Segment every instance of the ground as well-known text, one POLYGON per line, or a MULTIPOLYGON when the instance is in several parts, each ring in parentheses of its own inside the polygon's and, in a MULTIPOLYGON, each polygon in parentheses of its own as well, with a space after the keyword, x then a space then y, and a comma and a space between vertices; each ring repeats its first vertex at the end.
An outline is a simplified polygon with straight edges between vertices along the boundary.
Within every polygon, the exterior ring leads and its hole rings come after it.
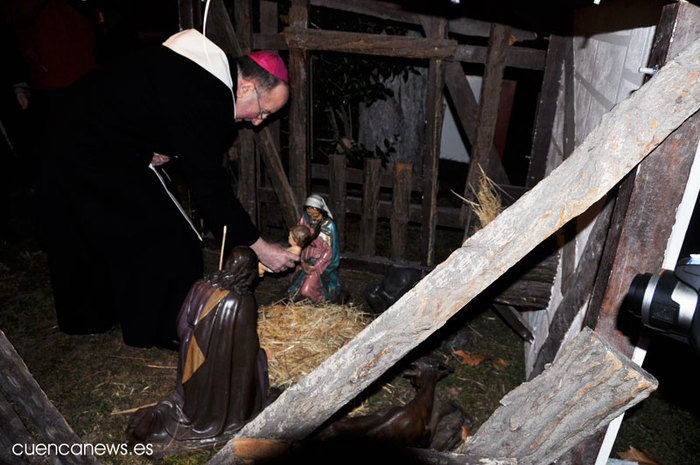
MULTIPOLYGON (((158 400, 174 388, 176 353, 164 350, 131 348, 122 343, 120 331, 116 328, 105 334, 89 336, 67 336, 57 329, 45 257, 32 240, 16 239, 3 241, 0 256, 0 327, 11 341, 44 391, 79 436, 87 443, 122 443, 129 410, 158 400)), ((473 420, 475 427, 483 423, 497 406, 501 397, 524 380, 522 341, 497 317, 488 310, 470 308, 458 324, 466 327, 466 337, 458 349, 476 358, 474 367, 462 355, 443 352, 442 359, 456 371, 438 384, 437 398, 456 401, 473 420)), ((695 464, 700 456, 697 439, 700 426, 696 401, 692 393, 697 391, 689 382, 682 388, 665 389, 662 379, 662 389, 630 414, 624 424, 615 450, 625 450, 631 445, 656 457, 663 464, 695 464)), ((365 409, 406 402, 414 393, 398 370, 394 370, 369 389, 353 406, 362 404, 365 409)), ((363 305, 362 294, 367 283, 380 277, 367 272, 341 271, 341 279, 354 302, 363 305)), ((256 294, 261 305, 272 302, 286 284, 286 278, 267 277, 259 284, 256 294)), ((159 462, 167 464, 204 464, 213 454, 213 450, 169 458, 159 462)), ((142 457, 113 455, 100 458, 105 463, 130 465, 152 463, 142 457)), ((216 251, 205 251, 209 270, 217 261, 216 251)), ((664 366, 663 361, 653 361, 649 363, 664 366)))

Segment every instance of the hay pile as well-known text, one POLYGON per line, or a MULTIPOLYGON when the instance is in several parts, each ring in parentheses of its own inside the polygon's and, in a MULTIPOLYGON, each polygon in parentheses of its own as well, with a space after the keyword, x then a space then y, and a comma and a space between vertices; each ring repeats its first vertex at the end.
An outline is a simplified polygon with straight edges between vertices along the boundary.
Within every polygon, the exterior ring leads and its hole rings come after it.
POLYGON ((313 304, 308 301, 293 303, 280 302, 259 308, 258 331, 261 346, 266 350, 268 357, 270 382, 272 386, 283 387, 290 386, 309 373, 363 329, 370 321, 369 316, 352 305, 313 304))
POLYGON ((486 175, 483 169, 479 166, 481 172, 477 188, 469 186, 476 200, 476 201, 469 200, 453 192, 454 194, 471 207, 478 220, 478 224, 474 226, 474 232, 484 227, 499 215, 505 209, 499 191, 500 189, 497 184, 486 175))

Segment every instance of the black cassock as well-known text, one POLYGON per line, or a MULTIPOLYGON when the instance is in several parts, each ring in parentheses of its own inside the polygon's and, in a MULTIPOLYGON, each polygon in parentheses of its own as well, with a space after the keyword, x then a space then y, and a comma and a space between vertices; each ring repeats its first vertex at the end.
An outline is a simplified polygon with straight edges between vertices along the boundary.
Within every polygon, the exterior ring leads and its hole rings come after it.
MULTIPOLYGON (((120 321, 125 343, 137 346, 150 346, 175 337, 175 319, 191 284, 202 275, 201 242, 172 201, 149 165, 154 153, 168 155, 184 175, 195 204, 219 241, 224 225, 228 225, 227 247, 252 244, 260 235, 232 191, 230 181, 222 166, 223 155, 234 139, 234 106, 231 88, 192 60, 162 46, 142 52, 108 68, 90 74, 76 85, 70 107, 61 112, 52 127, 51 147, 42 166, 42 237, 47 251, 59 325, 64 332, 78 334, 101 332, 120 321)), ((236 86, 236 66, 232 64, 233 90, 236 86)))

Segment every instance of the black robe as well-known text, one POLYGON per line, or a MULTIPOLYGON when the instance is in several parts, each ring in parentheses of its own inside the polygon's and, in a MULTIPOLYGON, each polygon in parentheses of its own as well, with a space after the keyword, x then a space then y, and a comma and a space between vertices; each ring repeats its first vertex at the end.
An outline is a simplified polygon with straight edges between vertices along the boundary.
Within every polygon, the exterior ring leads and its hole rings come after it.
POLYGON ((125 343, 136 346, 150 346, 176 337, 175 324, 177 313, 192 283, 202 275, 201 243, 170 199, 156 176, 148 167, 154 152, 170 156, 183 173, 195 204, 219 241, 224 224, 228 226, 227 247, 253 244, 260 235, 234 195, 222 165, 223 155, 233 141, 235 124, 232 92, 224 83, 194 62, 163 46, 141 52, 106 69, 94 72, 76 84, 70 106, 61 112, 52 127, 51 146, 42 167, 42 236, 48 255, 59 326, 65 333, 78 334, 101 332, 120 321, 125 343))

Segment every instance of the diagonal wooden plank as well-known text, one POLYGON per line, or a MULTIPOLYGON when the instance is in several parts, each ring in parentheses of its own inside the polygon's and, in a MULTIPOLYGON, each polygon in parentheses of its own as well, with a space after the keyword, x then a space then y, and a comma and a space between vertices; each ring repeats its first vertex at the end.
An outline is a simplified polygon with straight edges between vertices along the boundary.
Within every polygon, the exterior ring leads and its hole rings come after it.
MULTIPOLYGON (((0 390, 4 392, 8 401, 12 402, 26 419, 31 430, 41 438, 42 443, 59 445, 66 444, 68 448, 74 444, 83 444, 80 439, 69 426, 64 418, 48 398, 31 374, 21 358, 3 332, 0 329, 0 390)), ((95 465, 100 464, 93 455, 74 455, 69 449, 66 454, 60 456, 60 462, 66 465, 95 465)))
MULTIPOLYGON (((700 44, 698 40, 662 69, 644 86, 609 112, 570 157, 542 181, 489 224, 474 235, 395 304, 309 375, 287 390, 272 404, 239 432, 239 437, 268 438, 304 438, 437 329, 537 245, 573 218, 585 211, 612 188, 667 136, 700 108, 700 44)), ((232 446, 230 441, 209 463, 213 465, 225 463, 231 456, 232 446)))

